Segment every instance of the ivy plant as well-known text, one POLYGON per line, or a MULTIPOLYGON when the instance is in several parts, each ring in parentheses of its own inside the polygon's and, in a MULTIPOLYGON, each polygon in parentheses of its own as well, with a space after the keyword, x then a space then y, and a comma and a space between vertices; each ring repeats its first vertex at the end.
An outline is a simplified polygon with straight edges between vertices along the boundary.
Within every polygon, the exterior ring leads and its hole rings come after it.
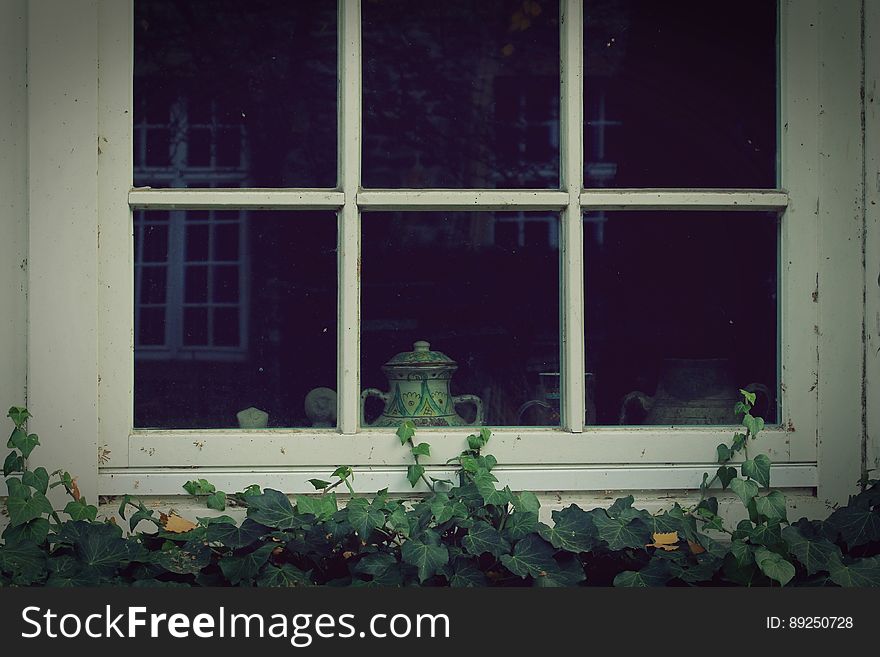
POLYGON ((485 428, 467 437, 466 448, 447 464, 456 470, 452 479, 434 479, 425 465, 432 447, 416 440, 416 427, 406 422, 396 432, 410 462, 406 473, 416 498, 393 499, 385 489, 368 496, 355 494, 352 467, 339 465, 327 480, 313 479, 314 494, 292 496, 256 484, 237 492, 223 492, 202 478, 185 483, 185 492, 204 502, 214 515, 189 519, 152 508, 130 495, 120 497, 115 513, 104 519, 80 492, 71 474, 28 465, 32 452, 40 445, 38 436, 27 431, 28 410, 14 407, 7 414, 13 425, 3 472, 8 492, 6 503, 7 525, 0 538, 0 586, 132 586, 136 587, 253 586, 263 587, 334 586, 516 587, 757 585, 880 586, 880 489, 876 481, 862 480, 862 490, 824 521, 788 521, 785 496, 770 488, 771 461, 763 454, 750 455, 764 422, 751 414, 754 398, 745 392, 737 408, 743 415, 742 429, 717 450, 718 470, 704 475, 698 503, 687 509, 677 504, 657 515, 635 508, 633 496, 620 498, 607 508, 583 509, 573 504, 543 517, 537 495, 500 485, 494 472, 498 461, 485 451, 492 433, 485 428), (737 495, 749 516, 734 528, 725 527, 712 491, 718 486, 737 495), (46 492, 61 485, 69 499, 63 509, 54 509, 46 492), (240 523, 224 513, 231 506, 246 511, 240 523))

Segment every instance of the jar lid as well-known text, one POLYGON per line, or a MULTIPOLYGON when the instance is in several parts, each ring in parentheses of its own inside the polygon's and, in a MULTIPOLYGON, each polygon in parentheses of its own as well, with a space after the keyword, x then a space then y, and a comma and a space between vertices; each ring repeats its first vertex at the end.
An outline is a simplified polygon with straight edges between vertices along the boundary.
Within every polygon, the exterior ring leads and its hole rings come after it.
POLYGON ((399 353, 389 360, 385 366, 407 365, 405 366, 422 366, 457 365, 454 361, 442 352, 430 350, 430 344, 426 341, 416 341, 413 345, 413 350, 399 353))

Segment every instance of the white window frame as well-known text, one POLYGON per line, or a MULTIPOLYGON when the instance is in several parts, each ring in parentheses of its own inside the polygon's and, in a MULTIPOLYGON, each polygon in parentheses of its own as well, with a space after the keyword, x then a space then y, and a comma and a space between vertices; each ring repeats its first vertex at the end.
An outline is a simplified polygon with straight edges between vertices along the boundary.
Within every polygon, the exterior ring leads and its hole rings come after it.
MULTIPOLYGON (((490 444, 502 483, 538 491, 656 490, 693 488, 715 461, 715 445, 731 438, 733 427, 584 426, 584 350, 583 211, 629 209, 782 211, 779 267, 780 394, 783 414, 779 426, 762 432, 761 447, 774 462, 774 486, 817 488, 828 499, 842 499, 853 484, 835 479, 856 460, 862 443, 830 444, 817 436, 861 433, 860 413, 850 399, 851 381, 835 367, 857 367, 864 356, 858 346, 858 299, 848 288, 848 277, 860 270, 850 243, 856 228, 838 226, 835 217, 862 193, 848 179, 856 165, 845 145, 859 132, 858 108, 837 100, 839 115, 822 119, 821 107, 859 90, 859 74, 819 66, 827 58, 859 61, 858 39, 846 39, 861 23, 856 3, 785 0, 780 1, 780 188, 775 190, 583 189, 583 1, 561 0, 561 188, 557 190, 361 190, 361 45, 359 0, 339 0, 339 187, 335 189, 132 189, 132 3, 114 0, 53 2, 31 6, 30 40, 42 48, 29 58, 50 61, 62 20, 85 6, 95 23, 87 34, 64 37, 74 48, 64 54, 83 76, 100 71, 90 110, 67 103, 65 111, 97 114, 91 134, 100 144, 95 195, 87 195, 98 232, 96 315, 91 319, 76 311, 84 330, 93 329, 97 347, 75 358, 83 366, 93 353, 98 384, 67 402, 92 402, 79 431, 95 428, 97 439, 80 437, 79 445, 93 444, 104 455, 91 480, 99 494, 178 494, 183 481, 203 475, 225 490, 236 490, 254 482, 296 493, 312 490, 307 481, 344 462, 356 469, 356 489, 410 491, 405 472, 408 456, 391 430, 359 429, 359 257, 362 214, 378 210, 537 210, 561 212, 563 424, 558 429, 498 428, 490 444), (133 429, 133 266, 131 213, 132 209, 336 210, 339 247, 338 429, 311 429, 146 431, 133 429)), ((424 430, 433 452, 428 468, 442 475, 449 471, 443 464, 463 448, 469 429, 424 430)), ((30 357, 30 397, 36 395, 50 422, 62 412, 49 409, 47 399, 66 382, 50 381, 43 361, 30 357)), ((31 318, 52 316, 46 299, 34 301, 34 289, 57 301, 60 293, 31 279, 31 318)), ((53 223, 34 212, 35 191, 31 180, 31 233, 51 234, 53 223)), ((89 280, 89 268, 68 256, 53 268, 89 280)), ((54 162, 31 159, 30 171, 48 184, 54 162)), ((49 329, 31 328, 31 352, 55 338, 49 329)), ((46 84, 28 92, 59 99, 62 90, 48 88, 49 68, 36 70, 46 84)), ((29 252, 45 263, 50 255, 32 242, 29 252)), ((61 208, 61 200, 36 202, 39 210, 61 208)), ((57 155, 69 166, 77 157, 57 155)))

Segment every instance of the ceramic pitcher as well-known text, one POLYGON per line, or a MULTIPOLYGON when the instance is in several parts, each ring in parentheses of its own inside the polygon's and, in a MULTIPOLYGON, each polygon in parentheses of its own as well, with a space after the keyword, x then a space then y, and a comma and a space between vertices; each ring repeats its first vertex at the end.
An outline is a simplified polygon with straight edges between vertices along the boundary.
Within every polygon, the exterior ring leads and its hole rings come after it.
POLYGON ((412 351, 399 353, 385 363, 382 369, 388 380, 389 392, 383 392, 374 388, 365 389, 361 395, 361 422, 363 426, 384 427, 398 426, 409 419, 417 426, 457 426, 482 425, 484 421, 482 399, 470 394, 454 396, 450 395, 450 382, 452 375, 458 367, 455 361, 439 351, 432 351, 427 341, 416 341, 412 351), (364 412, 366 400, 370 397, 377 397, 385 403, 383 413, 371 425, 366 423, 364 412), (473 403, 477 409, 474 423, 468 423, 456 413, 455 404, 473 403))
MULTIPOLYGON (((633 424, 630 420, 632 405, 637 402, 646 414, 643 424, 656 425, 736 425, 743 419, 734 413, 734 405, 742 399, 732 374, 729 359, 665 359, 663 363, 657 389, 653 397, 637 390, 624 396, 619 417, 620 424, 633 424)), ((766 386, 758 383, 752 383, 742 388, 748 391, 757 393, 756 414, 764 416, 769 409, 771 398, 769 390, 766 386)))

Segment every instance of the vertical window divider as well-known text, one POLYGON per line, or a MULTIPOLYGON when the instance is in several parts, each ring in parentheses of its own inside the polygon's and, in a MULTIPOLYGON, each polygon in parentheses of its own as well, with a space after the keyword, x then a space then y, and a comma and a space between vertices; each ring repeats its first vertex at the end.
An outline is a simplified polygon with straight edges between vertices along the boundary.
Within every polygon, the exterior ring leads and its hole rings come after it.
POLYGON ((560 23, 561 108, 560 115, 560 146, 561 180, 563 188, 568 194, 568 204, 563 213, 561 224, 561 345, 562 419, 563 425, 569 432, 578 433, 583 431, 585 415, 585 361, 583 247, 583 223, 581 213, 580 195, 583 184, 584 159, 583 135, 583 8, 581 0, 562 0, 560 23))
POLYGON ((338 427, 342 434, 352 434, 357 431, 359 419, 359 391, 360 369, 359 336, 360 286, 360 215, 357 203, 357 193, 360 187, 361 173, 361 16, 360 0, 338 0, 339 36, 338 55, 339 77, 338 98, 339 154, 338 183, 344 195, 344 204, 338 213, 338 367, 337 375, 338 397, 338 427))

